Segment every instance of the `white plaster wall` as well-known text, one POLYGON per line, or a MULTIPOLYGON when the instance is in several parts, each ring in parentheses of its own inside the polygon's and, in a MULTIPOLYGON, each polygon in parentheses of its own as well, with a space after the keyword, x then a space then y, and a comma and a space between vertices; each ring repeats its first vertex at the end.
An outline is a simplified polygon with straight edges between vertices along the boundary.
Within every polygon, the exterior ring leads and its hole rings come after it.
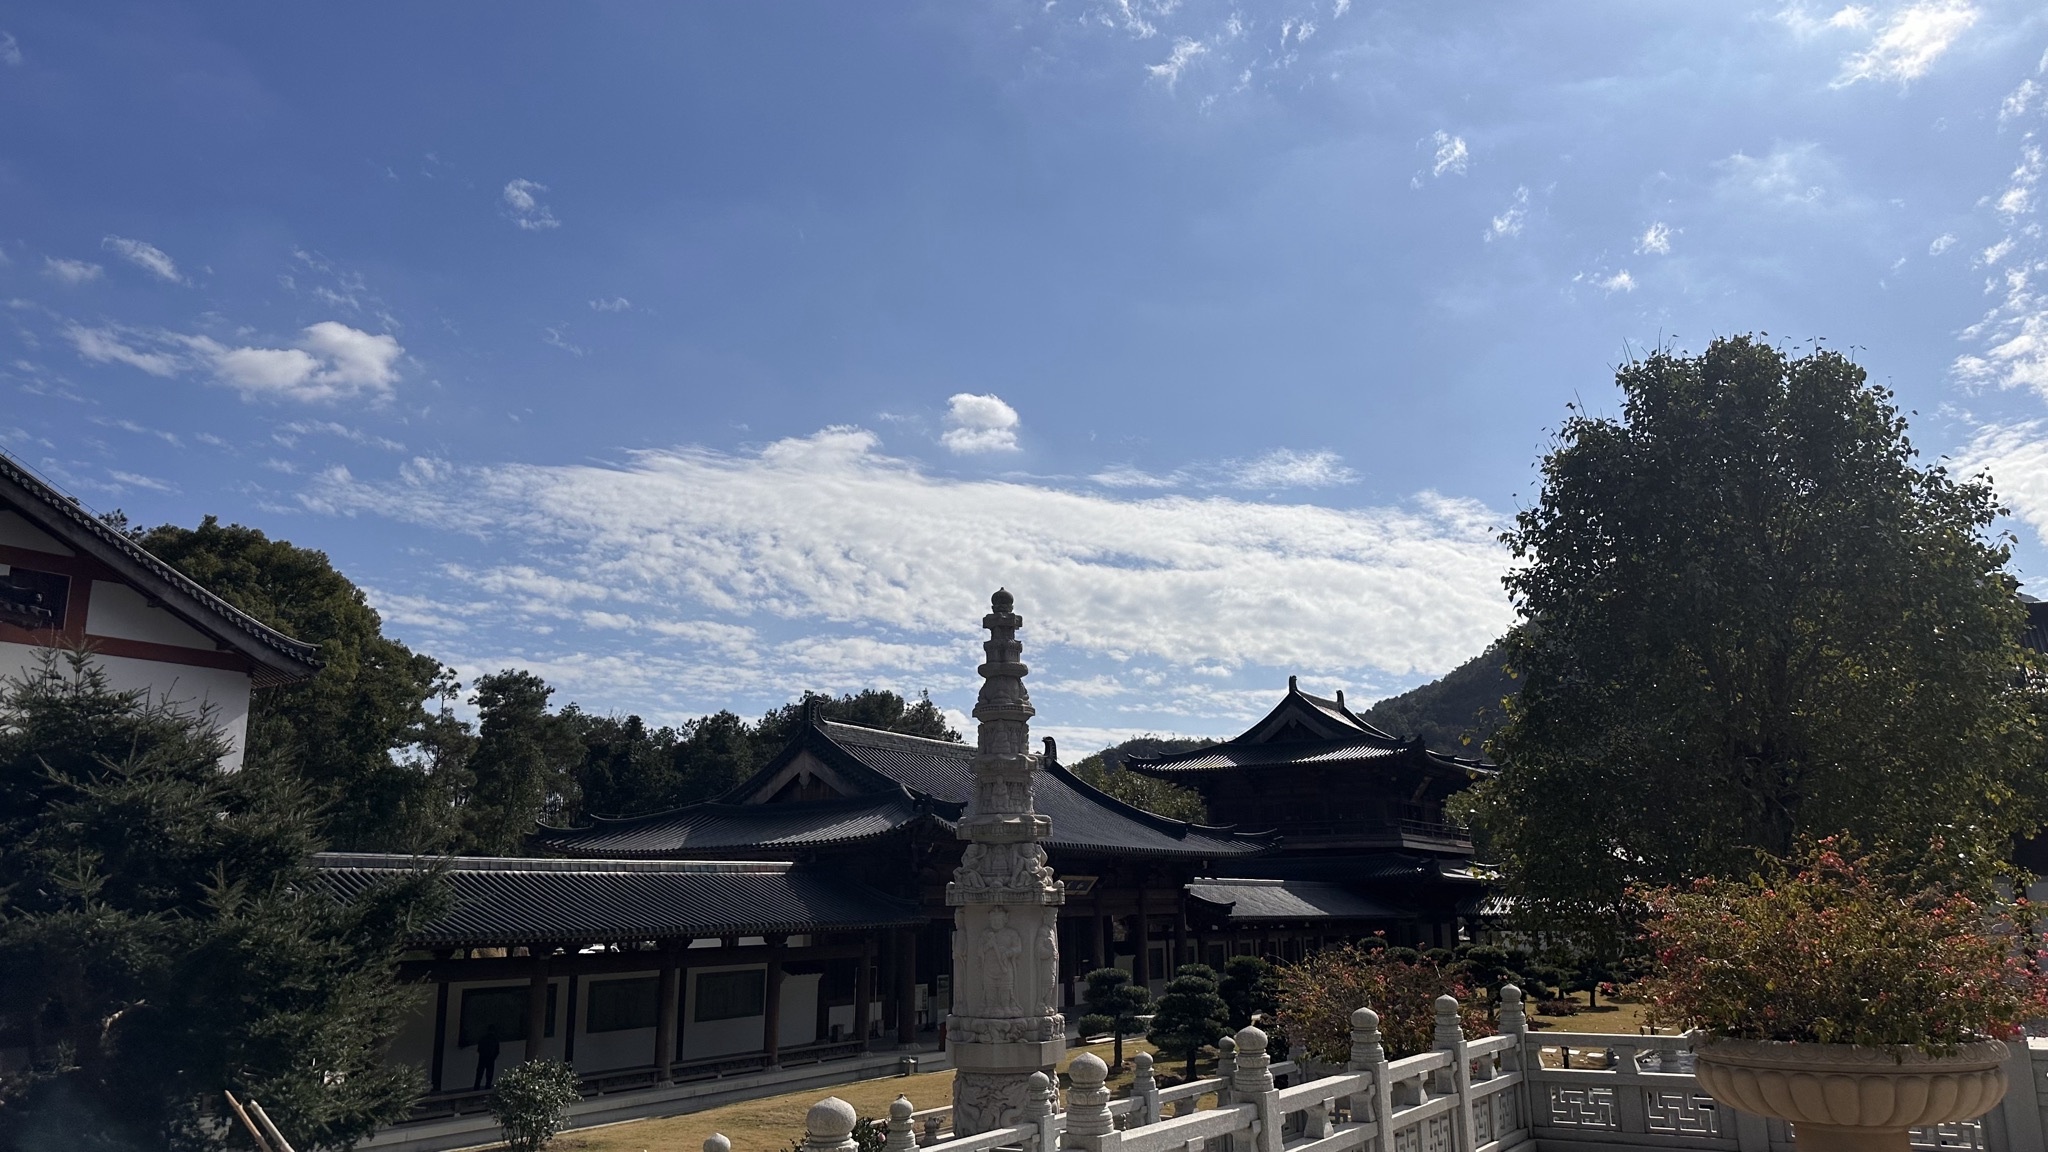
POLYGON ((417 998, 411 1010, 406 1016, 388 1051, 388 1063, 410 1065, 419 1069, 424 1075, 430 1071, 435 1027, 436 987, 430 983, 415 986, 417 998))
MULTIPOLYGON (((698 978, 703 973, 754 970, 765 972, 765 964, 691 968, 685 1003, 680 1060, 689 1060, 762 1051, 764 1046, 765 1015, 699 1023, 694 1019, 698 978)), ((787 1047, 812 1043, 816 1038, 816 1007, 821 978, 819 974, 785 975, 781 991, 780 1046, 787 1047)))
MULTIPOLYGON (((167 699, 178 707, 195 710, 206 702, 214 705, 213 721, 222 728, 231 746, 222 764, 232 771, 242 764, 251 693, 251 680, 245 673, 123 657, 95 655, 92 660, 104 670, 111 686, 117 690, 146 690, 152 700, 167 699)), ((0 676, 18 676, 40 668, 49 648, 0 641, 0 676)))
POLYGON ((630 1067, 646 1067, 654 1062, 655 1027, 592 1033, 587 1032, 590 989, 593 983, 600 981, 653 977, 659 979, 658 969, 642 972, 608 972, 601 976, 579 979, 576 1019, 578 1024, 575 1066, 581 1072, 597 1072, 630 1067))
MULTIPOLYGON (((473 1046, 459 1048, 462 995, 465 989, 503 987, 528 988, 528 980, 454 983, 450 985, 445 1037, 442 1086, 444 1091, 466 1091, 472 1086, 477 1068, 477 1049, 473 1046)), ((558 1060, 562 1058, 564 1037, 561 1027, 562 1006, 567 999, 566 977, 549 981, 556 986, 556 1034, 543 1040, 541 1056, 558 1060)), ((502 1041, 496 1071, 501 1073, 526 1059, 526 1043, 521 1039, 502 1041)))
POLYGON ((85 628, 88 635, 118 638, 212 651, 217 647, 211 639, 164 608, 151 605, 143 593, 124 583, 95 580, 92 584, 85 628))

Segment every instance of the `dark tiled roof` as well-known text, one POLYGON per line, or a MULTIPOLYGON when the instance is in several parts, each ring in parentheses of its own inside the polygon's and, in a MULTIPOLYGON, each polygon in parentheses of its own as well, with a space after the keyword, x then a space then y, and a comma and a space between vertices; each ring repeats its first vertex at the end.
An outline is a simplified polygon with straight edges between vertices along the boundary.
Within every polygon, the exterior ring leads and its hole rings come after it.
MULTIPOLYGON (((867 791, 845 799, 805 802, 709 802, 649 816, 596 820, 586 829, 539 829, 535 846, 579 856, 661 856, 758 846, 780 849, 844 843, 887 834, 918 820, 929 820, 950 834, 972 797, 972 745, 899 734, 829 721, 809 724, 785 751, 727 797, 753 796, 798 753, 807 750, 824 758, 867 791)), ((1049 759, 1035 779, 1035 809, 1051 818, 1050 848, 1101 854, 1209 860, 1250 856, 1272 847, 1272 837, 1174 820, 1130 806, 1088 785, 1049 759)))
POLYGON ((1343 884, 1397 881, 1413 883, 1485 884, 1490 878, 1480 867, 1461 860, 1401 852, 1376 852, 1360 855, 1267 856, 1232 863, 1227 868, 1234 876, 1299 881, 1319 881, 1343 884))
POLYGON ((190 623, 251 658, 258 666, 253 680, 260 686, 295 682, 311 677, 319 670, 318 647, 287 637, 224 601, 107 524, 6 454, 0 451, 0 497, 12 496, 22 514, 38 527, 73 548, 116 570, 175 610, 190 623))
POLYGON ((1205 903, 1227 909, 1227 919, 1232 923, 1311 920, 1379 920, 1400 919, 1411 915, 1334 883, 1315 881, 1240 879, 1198 880, 1185 886, 1190 895, 1205 903))
POLYGON ((2027 622, 2020 641, 2022 645, 2037 652, 2048 653, 2048 602, 2027 597, 2023 593, 2022 597, 2027 613, 2027 622))
POLYGON ((438 859, 386 855, 333 853, 315 857, 324 880, 340 893, 353 894, 403 873, 439 866, 452 890, 452 907, 408 942, 417 947, 502 946, 535 943, 584 944, 676 938, 883 928, 921 924, 924 919, 915 905, 826 873, 777 862, 587 861, 470 857, 438 859))
POLYGON ((1301 691, 1295 678, 1290 677, 1287 693, 1268 715, 1230 741, 1184 752, 1152 757, 1132 757, 1125 762, 1126 768, 1168 780, 1177 774, 1231 771, 1268 767, 1403 759, 1431 771, 1475 778, 1493 769, 1483 761, 1428 751, 1419 740, 1404 740, 1379 729, 1351 712, 1341 698, 1330 700, 1301 691))
POLYGON ((587 856, 620 857, 672 855, 676 853, 747 848, 785 849, 862 841, 887 835, 923 817, 912 798, 900 792, 823 801, 765 804, 704 803, 650 816, 622 818, 595 818, 590 827, 578 829, 541 828, 535 838, 536 847, 587 856))

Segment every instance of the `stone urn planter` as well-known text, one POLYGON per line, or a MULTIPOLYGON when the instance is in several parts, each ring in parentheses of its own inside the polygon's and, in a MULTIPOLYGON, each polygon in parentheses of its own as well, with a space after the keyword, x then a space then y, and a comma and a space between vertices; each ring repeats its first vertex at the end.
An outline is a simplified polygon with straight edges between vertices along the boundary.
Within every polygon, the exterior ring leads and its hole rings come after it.
POLYGON ((1950 1056, 1932 1057, 1916 1050, 1830 1044, 1720 1039, 1705 1041, 1696 1050, 1696 1079, 1717 1102, 1757 1115, 1792 1122, 1800 1152, 1906 1152, 1908 1129, 1975 1118, 1991 1110, 2007 1092, 2006 1044, 1995 1040, 1966 1044, 1950 1056))

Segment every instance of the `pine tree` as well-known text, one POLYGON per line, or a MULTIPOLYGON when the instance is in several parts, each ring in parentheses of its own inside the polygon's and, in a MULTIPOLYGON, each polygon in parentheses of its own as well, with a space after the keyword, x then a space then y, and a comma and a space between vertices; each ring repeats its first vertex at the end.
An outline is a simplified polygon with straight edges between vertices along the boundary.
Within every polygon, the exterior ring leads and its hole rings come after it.
POLYGON ((1203 1047, 1213 1045, 1229 1032, 1229 1008, 1218 992, 1217 976, 1213 969, 1201 964, 1188 964, 1180 967, 1158 1002, 1148 1032, 1148 1039, 1166 1056, 1187 1060, 1187 1079, 1194 1080, 1197 1055, 1203 1047))
POLYGON ((291 767, 258 755, 234 773, 219 768, 226 743, 210 717, 114 689, 86 655, 75 654, 0 684, 0 1013, 0 1028, 23 1039, 28 1065, 0 1080, 0 1145, 100 1149, 214 1147, 218 1140, 199 1112, 225 1088, 256 1096, 302 1147, 346 1145, 406 1113, 421 1088, 417 1072, 385 1063, 385 1050, 417 992, 394 981, 397 942, 411 918, 431 913, 437 893, 429 876, 342 902, 322 888, 308 858, 321 847, 311 792, 291 767))
POLYGON ((1129 972, 1114 967, 1095 970, 1085 976, 1084 1004, 1088 1014, 1104 1016, 1111 1020, 1114 1035, 1113 1068, 1121 1069, 1123 1063, 1123 1039, 1136 1025, 1136 1016, 1146 1008, 1150 1001, 1149 990, 1133 983, 1129 972))

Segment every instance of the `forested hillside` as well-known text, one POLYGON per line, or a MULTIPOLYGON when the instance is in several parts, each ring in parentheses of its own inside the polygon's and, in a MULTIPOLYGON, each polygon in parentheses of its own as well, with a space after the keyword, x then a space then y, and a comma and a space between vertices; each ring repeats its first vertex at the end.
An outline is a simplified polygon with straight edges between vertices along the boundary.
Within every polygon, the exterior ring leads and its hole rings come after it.
POLYGON ((1516 682, 1503 668, 1501 646, 1497 643, 1439 679, 1374 704, 1361 715, 1365 720, 1390 733, 1403 737, 1422 736, 1427 746, 1435 751, 1464 756, 1481 756, 1484 743, 1506 720, 1502 700, 1518 691, 1516 682))

